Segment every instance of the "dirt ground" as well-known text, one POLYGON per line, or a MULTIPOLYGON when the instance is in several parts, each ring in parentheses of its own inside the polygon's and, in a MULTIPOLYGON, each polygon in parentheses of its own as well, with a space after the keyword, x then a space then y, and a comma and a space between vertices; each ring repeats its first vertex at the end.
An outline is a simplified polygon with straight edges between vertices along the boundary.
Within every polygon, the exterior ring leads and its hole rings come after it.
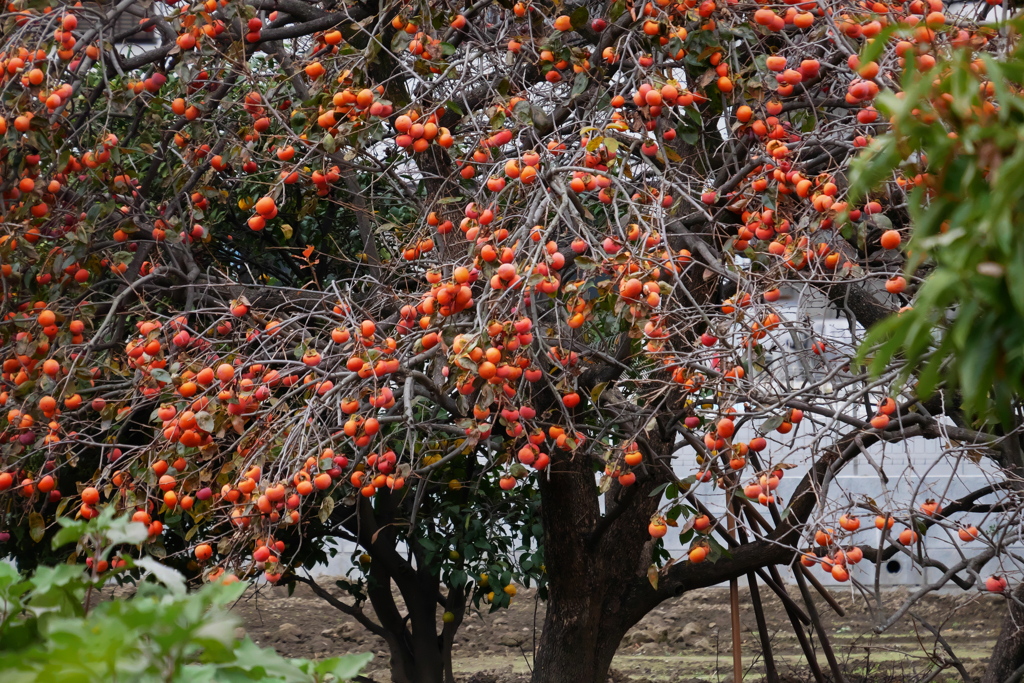
MULTIPOLYGON (((1006 610, 1000 596, 959 593, 926 596, 908 615, 880 635, 872 632, 878 616, 885 618, 907 598, 906 589, 889 590, 878 613, 873 615, 864 598, 848 592, 832 594, 847 616, 841 617, 819 597, 817 606, 834 647, 836 659, 849 683, 923 680, 939 666, 946 667, 935 681, 962 679, 943 646, 928 629, 938 629, 972 680, 980 676, 1006 610)), ((728 589, 713 588, 696 591, 658 607, 626 636, 614 660, 612 682, 619 683, 732 682, 730 615, 728 589)), ((301 586, 289 597, 284 589, 267 589, 248 595, 236 606, 252 639, 292 656, 319 657, 371 650, 376 656, 365 675, 379 683, 388 681, 385 643, 301 586)), ((468 683, 527 683, 535 638, 543 622, 544 606, 531 591, 521 590, 509 610, 467 616, 457 638, 454 667, 459 680, 468 683)), ((777 598, 761 589, 777 669, 785 680, 793 683, 814 680, 786 614, 777 598)), ((761 681, 764 671, 760 642, 747 588, 740 588, 744 680, 761 681)), ((830 680, 827 660, 816 647, 821 668, 830 680)))

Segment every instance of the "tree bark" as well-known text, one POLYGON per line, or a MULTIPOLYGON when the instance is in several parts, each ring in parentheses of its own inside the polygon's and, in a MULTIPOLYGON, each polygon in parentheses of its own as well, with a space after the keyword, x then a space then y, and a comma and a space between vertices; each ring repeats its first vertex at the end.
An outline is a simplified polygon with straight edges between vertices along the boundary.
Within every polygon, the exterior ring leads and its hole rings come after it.
POLYGON ((592 463, 581 455, 555 454, 549 476, 541 479, 542 502, 541 511, 545 532, 545 557, 549 595, 542 636, 534 664, 532 683, 606 683, 612 660, 622 638, 636 620, 624 598, 626 586, 642 577, 646 581, 646 570, 651 562, 651 542, 646 526, 660 499, 647 496, 657 483, 652 477, 634 485, 637 490, 629 491, 615 484, 607 498, 606 516, 613 515, 618 502, 626 495, 627 514, 615 516, 596 539, 592 536, 601 520, 592 463))
POLYGON ((391 683, 446 683, 446 670, 450 670, 451 650, 436 633, 436 582, 419 582, 419 589, 413 592, 401 591, 406 603, 407 616, 403 617, 395 604, 390 578, 375 566, 371 570, 370 582, 367 593, 381 626, 390 654, 391 683))
MULTIPOLYGON (((377 511, 366 498, 359 501, 358 514, 349 517, 345 525, 372 559, 367 578, 366 592, 389 648, 392 683, 445 683, 445 672, 450 666, 450 651, 437 629, 439 581, 425 569, 417 569, 396 550, 398 539, 395 527, 389 525, 392 518, 391 499, 378 500, 377 511), (405 615, 397 606, 393 590, 396 586, 405 603, 405 615)), ((453 610, 460 618, 466 602, 456 600, 454 604, 458 611, 453 610)), ((456 625, 452 625, 450 637, 454 638, 456 625)))
POLYGON ((982 678, 982 683, 1004 683, 1020 668, 1024 665, 1024 609, 1018 601, 1024 600, 1024 584, 1020 584, 1013 592, 1014 600, 1007 600, 1008 613, 1004 620, 1000 635, 993 649, 986 672, 982 678))
MULTIPOLYGON (((1013 589, 1012 598, 1007 601, 1007 611, 999 637, 993 649, 982 683, 1004 683, 1013 677, 1013 681, 1021 680, 1019 669, 1024 668, 1024 593, 1024 582, 1013 589)), ((1007 479, 1009 485, 1018 490, 1021 488, 1019 477, 1024 470, 1024 448, 1020 437, 1005 439, 1001 445, 999 464, 1011 474, 1007 479)))
POLYGON ((542 502, 541 511, 544 528, 545 563, 549 580, 549 597, 541 641, 534 664, 533 683, 592 682, 597 680, 596 648, 600 621, 599 582, 600 575, 590 563, 582 529, 590 529, 599 517, 596 496, 587 494, 586 487, 593 488, 593 472, 588 463, 557 455, 551 466, 550 477, 541 479, 542 502))

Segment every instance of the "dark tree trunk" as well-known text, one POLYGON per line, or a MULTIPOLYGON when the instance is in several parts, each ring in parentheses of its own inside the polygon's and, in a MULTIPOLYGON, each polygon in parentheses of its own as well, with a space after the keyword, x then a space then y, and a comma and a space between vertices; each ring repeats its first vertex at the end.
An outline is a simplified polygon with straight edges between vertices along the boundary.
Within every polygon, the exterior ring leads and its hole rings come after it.
MULTIPOLYGON (((1009 680, 1015 673, 1014 682, 1021 679, 1017 669, 1024 668, 1024 607, 1021 606, 1024 601, 1024 582, 1013 590, 1012 599, 1007 601, 1007 611, 999 637, 993 649, 982 683, 1003 683, 1009 680)), ((1007 478, 1012 487, 1020 490, 1020 477, 1024 472, 1024 446, 1020 437, 1005 439, 1002 444, 998 463, 1016 477, 1007 478)))
POLYGON ((606 683, 613 657, 622 639, 629 627, 622 615, 602 613, 600 609, 602 601, 579 590, 575 595, 567 596, 556 604, 549 603, 544 624, 543 638, 535 660, 532 683, 606 683))
POLYGON ((1024 667, 1024 609, 1017 601, 1024 601, 1024 584, 1020 584, 1013 592, 1014 600, 1007 600, 1008 610, 999 637, 993 649, 986 672, 982 678, 982 683, 1005 683, 1019 668, 1024 667))
POLYGON ((390 655, 391 679, 393 683, 452 683, 450 661, 451 651, 450 642, 454 637, 454 628, 448 640, 438 635, 436 627, 437 619, 437 580, 417 580, 413 586, 398 584, 406 604, 406 616, 402 615, 395 604, 390 577, 375 565, 371 570, 371 583, 368 587, 368 596, 381 625, 381 635, 387 643, 390 655))
MULTIPOLYGON (((431 620, 430 630, 425 632, 422 623, 424 619, 418 614, 425 609, 417 600, 407 601, 408 621, 412 628, 407 628, 406 619, 398 609, 393 596, 391 579, 380 565, 384 563, 375 563, 371 568, 368 596, 382 628, 382 635, 387 643, 390 655, 391 679, 393 683, 443 683, 443 663, 440 645, 431 620)), ((429 605, 430 619, 434 617, 433 605, 429 605)))
POLYGON ((612 659, 624 635, 638 618, 623 599, 626 586, 645 576, 650 562, 651 541, 646 529, 647 520, 657 506, 657 499, 647 496, 653 482, 638 483, 633 490, 614 486, 606 516, 613 516, 612 523, 602 522, 595 489, 594 470, 589 460, 579 455, 557 454, 551 466, 550 479, 542 478, 542 514, 545 532, 545 556, 549 594, 543 632, 534 664, 533 683, 606 683, 612 659), (630 507, 626 514, 616 515, 617 501, 630 507), (594 534, 601 522, 606 525, 598 535, 594 534))
MULTIPOLYGON (((465 612, 466 602, 465 594, 453 589, 446 601, 442 595, 438 578, 425 569, 417 569, 396 550, 399 539, 395 527, 390 524, 393 512, 390 497, 381 497, 376 510, 366 498, 360 501, 357 515, 352 516, 344 522, 371 558, 366 587, 366 593, 380 626, 371 630, 386 640, 390 654, 391 679, 393 683, 454 683, 451 671, 451 647, 456 632, 465 612), (438 633, 438 612, 442 600, 456 618, 438 633), (393 593, 396 586, 405 603, 404 614, 398 607, 393 593)), ((413 542, 413 551, 422 550, 413 542)))

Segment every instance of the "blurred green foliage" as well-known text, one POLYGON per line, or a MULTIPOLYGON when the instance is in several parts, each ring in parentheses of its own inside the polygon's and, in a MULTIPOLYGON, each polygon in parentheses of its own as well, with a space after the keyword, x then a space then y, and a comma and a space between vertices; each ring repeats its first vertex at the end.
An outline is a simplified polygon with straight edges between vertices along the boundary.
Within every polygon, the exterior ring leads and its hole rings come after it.
POLYGON ((91 522, 62 520, 63 529, 53 538, 55 547, 74 542, 92 558, 92 566, 73 564, 40 567, 24 577, 10 564, 0 564, 0 679, 6 683, 108 683, 113 682, 216 683, 252 682, 311 683, 346 681, 357 675, 373 655, 351 655, 317 661, 284 657, 235 634, 241 620, 226 609, 245 591, 245 583, 211 583, 194 592, 187 591, 184 576, 150 558, 135 559, 116 554, 146 539, 146 526, 105 513, 91 522), (139 576, 134 595, 128 599, 101 599, 100 590, 111 585, 111 578, 130 574, 139 576), (119 568, 100 573, 100 561, 119 568))

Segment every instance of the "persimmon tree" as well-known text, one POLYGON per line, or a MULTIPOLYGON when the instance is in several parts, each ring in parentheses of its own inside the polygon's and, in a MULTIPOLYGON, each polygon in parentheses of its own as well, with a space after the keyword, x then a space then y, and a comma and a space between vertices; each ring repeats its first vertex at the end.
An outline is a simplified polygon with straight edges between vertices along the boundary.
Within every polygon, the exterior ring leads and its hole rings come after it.
MULTIPOLYGON (((337 537, 358 542, 366 553, 355 562, 360 578, 341 584, 356 600, 340 601, 313 581, 312 588, 389 642, 397 680, 412 680, 418 671, 441 672, 467 605, 485 599, 493 606, 507 605, 518 583, 539 572, 533 524, 524 524, 523 557, 504 526, 494 535, 493 519, 507 523, 532 514, 533 501, 501 495, 498 477, 471 463, 475 440, 439 466, 432 466, 456 444, 412 439, 418 478, 434 482, 357 511, 357 499, 315 495, 349 473, 351 451, 331 450, 344 436, 336 405, 288 442, 294 419, 312 407, 296 377, 238 352, 254 341, 275 338, 274 328, 296 315, 338 318, 319 331, 321 348, 366 327, 343 323, 333 308, 366 299, 372 318, 387 319, 393 302, 360 282, 382 262, 365 220, 371 211, 396 222, 411 221, 415 210, 388 177, 372 204, 363 200, 382 186, 347 164, 326 166, 310 191, 308 170, 301 192, 277 167, 295 148, 247 149, 284 104, 286 131, 302 130, 303 114, 284 103, 296 93, 291 83, 271 110, 245 100, 277 98, 274 90, 247 90, 227 108, 234 75, 217 69, 222 57, 191 50, 182 64, 189 85, 181 85, 165 55, 145 53, 132 68, 110 45, 125 37, 78 30, 78 23, 101 27, 133 8, 127 4, 114 9, 76 8, 39 18, 70 34, 62 43, 81 41, 68 66, 82 78, 68 80, 91 94, 78 109, 71 98, 54 122, 62 131, 51 141, 48 125, 27 134, 25 149, 62 166, 51 210, 37 222, 4 234, 5 315, 21 304, 23 282, 61 313, 59 335, 21 334, 17 313, 5 319, 4 342, 20 370, 5 374, 4 401, 34 407, 8 415, 4 461, 20 479, 13 487, 2 477, 6 499, 18 490, 34 503, 5 512, 6 549, 25 568, 52 559, 42 541, 55 527, 53 519, 69 510, 88 518, 108 502, 149 525, 152 535, 146 551, 194 575, 219 574, 239 551, 251 557, 242 573, 279 581, 278 558, 298 567, 326 560, 337 537), (238 543, 230 537, 249 528, 249 513, 236 515, 241 527, 225 526, 216 510, 232 499, 248 501, 265 466, 262 455, 247 463, 256 452, 289 450, 315 462, 289 483, 287 499, 277 499, 277 487, 263 499, 285 513, 286 528, 238 543), (275 237, 247 226, 270 180, 293 192, 280 195, 275 237), (248 426, 253 415, 290 394, 279 407, 291 416, 276 427, 268 412, 255 432, 248 426), (36 356, 44 339, 46 357, 21 376, 19 359, 36 356), (219 450, 216 437, 234 444, 213 459, 194 456, 219 450), (357 189, 330 199, 328 182, 357 189), (405 611, 398 610, 392 590, 397 585, 405 598, 405 611), (294 299, 296 292, 310 281, 319 289, 294 299), (248 131, 223 137, 241 119, 248 131), (377 620, 363 617, 363 603, 372 604, 377 620), (37 483, 19 486, 25 467, 37 483), (196 117, 197 105, 216 112, 216 116, 196 117), (300 510, 309 513, 299 534, 296 521, 300 510), (36 438, 47 439, 43 451, 32 447, 36 438), (261 177, 258 163, 275 165, 261 177), (269 115, 253 119, 246 107, 269 115)), ((269 348, 266 359, 288 347, 287 364, 302 369, 317 365, 304 322, 269 348)), ((376 472, 389 474, 397 491, 412 467, 384 448, 376 472)), ((403 419, 430 421, 436 409, 428 397, 407 396, 403 419)), ((10 40, 22 41, 43 24, 17 20, 10 40)), ((249 65, 268 75, 275 64, 262 52, 249 65)), ((349 413, 364 398, 355 387, 344 408, 349 413)), ((161 19, 156 27, 173 47, 176 36, 161 19)), ((399 428, 392 416, 381 418, 384 434, 399 428)), ((375 403, 393 405, 383 384, 375 403)), ((332 381, 327 377, 315 390, 326 396, 332 381)), ((300 571, 283 580, 314 581, 300 571)), ((395 241, 381 240, 381 248, 397 249, 395 241)))
POLYGON ((981 451, 1006 467, 1017 452, 1006 432, 970 421, 956 401, 914 393, 915 365, 893 354, 871 372, 854 358, 865 330, 907 305, 927 270, 904 271, 903 242, 915 232, 901 182, 850 202, 847 175, 851 158, 887 125, 872 103, 883 89, 898 91, 904 71, 928 70, 951 48, 998 54, 1010 38, 980 25, 988 6, 948 19, 939 0, 892 3, 817 2, 778 6, 747 3, 413 3, 208 0, 155 7, 122 36, 108 28, 139 6, 10 3, 3 18, 2 165, 3 403, 0 497, 5 548, 24 565, 35 563, 62 513, 91 518, 110 506, 149 528, 143 551, 206 578, 226 573, 278 582, 302 581, 389 642, 394 681, 451 681, 450 648, 467 605, 508 605, 515 581, 541 582, 549 601, 533 674, 535 682, 604 681, 620 638, 653 607, 688 590, 747 577, 760 620, 760 584, 784 602, 818 679, 822 675, 803 630, 822 627, 810 595, 814 566, 862 586, 853 565, 894 557, 941 569, 943 584, 978 585, 982 566, 1015 540, 1012 505, 988 503, 1004 479, 959 497, 865 498, 843 493, 835 475, 914 438, 941 439, 956 472, 981 451), (338 536, 361 547, 350 599, 331 595, 302 569, 327 557, 338 536), (930 556, 920 538, 926 531, 974 545, 952 566, 930 556), (993 532, 957 526, 960 512, 991 514, 993 532), (883 544, 863 545, 856 534, 865 514, 880 527, 883 544), (847 326, 821 328, 806 313, 832 309, 847 326), (794 564, 800 595, 790 596, 776 567, 794 564), (155 46, 127 48, 119 41, 151 30, 155 46), (686 552, 673 558, 661 540, 671 528, 686 552), (799 480, 784 499, 775 492, 791 467, 799 480))

